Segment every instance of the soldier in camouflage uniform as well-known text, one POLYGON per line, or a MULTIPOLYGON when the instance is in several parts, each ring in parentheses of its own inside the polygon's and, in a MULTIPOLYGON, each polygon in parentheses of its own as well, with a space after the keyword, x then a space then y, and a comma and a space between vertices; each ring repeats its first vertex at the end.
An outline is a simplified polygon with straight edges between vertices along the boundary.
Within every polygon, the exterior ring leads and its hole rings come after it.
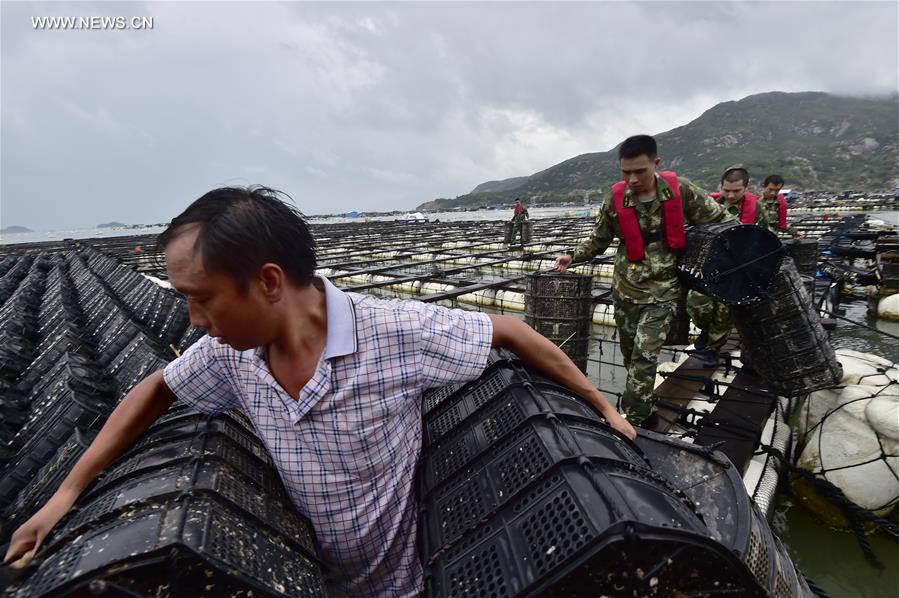
POLYGON ((794 225, 788 224, 785 229, 781 229, 779 224, 778 205, 778 196, 785 183, 784 179, 779 175, 774 174, 766 177, 762 185, 762 191, 759 202, 766 214, 768 221, 768 228, 776 234, 786 232, 794 238, 798 240, 802 236, 794 225))
MULTIPOLYGON (((672 322, 681 288, 676 272, 676 253, 666 246, 662 204, 675 198, 669 183, 656 172, 659 162, 655 140, 645 134, 626 139, 619 149, 619 161, 622 174, 627 186, 623 199, 623 206, 635 209, 640 230, 644 237, 644 256, 639 262, 629 260, 619 219, 611 190, 606 196, 590 236, 575 249, 573 255, 558 255, 555 265, 557 270, 564 271, 574 262, 583 261, 604 253, 614 238, 621 239, 614 262, 612 294, 621 348, 627 370, 625 389, 621 399, 621 409, 631 421, 641 422, 651 414, 654 403, 653 393, 658 356, 672 322)), ((724 209, 688 180, 677 176, 684 223, 704 223, 725 220, 728 216, 724 209)))
POLYGON ((514 204, 512 221, 513 225, 510 241, 510 246, 515 244, 516 235, 520 240, 520 244, 523 248, 524 242, 524 233, 523 229, 525 221, 529 218, 528 211, 526 207, 523 203, 520 198, 516 198, 514 204))
MULTIPOLYGON (((690 290, 687 299, 687 313, 701 332, 695 344, 697 351, 695 355, 709 368, 717 366, 719 352, 728 339, 732 326, 731 312, 728 306, 694 290, 690 290)), ((739 164, 726 169, 720 180, 720 192, 715 198, 732 218, 740 220, 750 198, 745 197, 749 182, 749 172, 739 164)), ((768 228, 768 217, 759 200, 755 207, 754 224, 768 228)))

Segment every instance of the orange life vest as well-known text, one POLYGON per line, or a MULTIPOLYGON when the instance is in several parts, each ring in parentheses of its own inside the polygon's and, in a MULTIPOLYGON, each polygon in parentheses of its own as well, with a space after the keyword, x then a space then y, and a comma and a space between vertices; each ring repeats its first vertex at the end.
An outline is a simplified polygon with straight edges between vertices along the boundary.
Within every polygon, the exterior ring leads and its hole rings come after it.
POLYGON ((787 230, 787 204, 785 198, 783 194, 778 194, 777 198, 777 202, 778 226, 780 230, 787 230))
MULTIPOLYGON (((686 244, 682 205, 677 177, 674 172, 666 171, 657 173, 665 181, 672 191, 673 197, 662 201, 662 232, 665 243, 669 249, 676 251, 684 248, 686 244)), ((645 256, 645 246, 643 233, 640 229, 635 207, 624 207, 623 202, 626 185, 626 181, 622 180, 612 186, 614 208, 619 221, 628 260, 634 262, 643 260, 645 256)))
MULTIPOLYGON (((755 224, 755 222, 757 211, 757 204, 759 196, 748 192, 744 194, 740 211, 740 220, 742 224, 755 224)), ((714 199, 719 199, 722 195, 718 192, 714 192, 709 195, 714 199)))

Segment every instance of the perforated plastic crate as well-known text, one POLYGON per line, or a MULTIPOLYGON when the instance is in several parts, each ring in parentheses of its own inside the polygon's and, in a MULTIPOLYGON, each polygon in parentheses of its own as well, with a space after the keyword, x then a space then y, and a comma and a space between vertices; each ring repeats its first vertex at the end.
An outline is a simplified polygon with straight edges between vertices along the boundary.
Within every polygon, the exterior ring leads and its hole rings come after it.
POLYGON ((77 355, 84 359, 85 363, 91 362, 91 350, 82 337, 69 326, 62 326, 54 331, 54 335, 38 347, 37 355, 29 365, 16 380, 17 386, 23 390, 30 390, 42 380, 46 378, 51 370, 61 362, 65 360, 65 353, 77 355))
POLYGON ((112 360, 107 366, 107 370, 114 383, 119 394, 123 395, 132 389, 136 384, 155 371, 164 367, 169 361, 164 354, 164 350, 155 339, 150 337, 143 333, 138 333, 130 341, 112 360))
POLYGON ((539 483, 533 485, 484 522, 481 528, 434 554, 426 567, 427 592, 433 596, 492 595, 500 596, 523 595, 658 595, 718 593, 724 590, 754 596, 760 589, 736 556, 707 537, 707 529, 688 501, 678 495, 657 474, 645 469, 623 466, 620 462, 583 460, 578 463, 566 462, 558 465, 539 483))
MULTIPOLYGON (((426 390, 423 394, 423 413, 425 417, 464 387, 469 386, 478 385, 480 381, 472 381, 474 382, 453 384, 426 390)), ((504 349, 491 349, 488 355, 486 372, 492 371, 491 366, 500 362, 508 362, 518 359, 514 354, 504 349)))
POLYGON ((604 425, 594 421, 552 416, 533 417, 510 435, 439 486, 427 488, 426 476, 419 477, 424 483, 421 492, 423 547, 425 554, 432 554, 447 543, 455 541, 471 531, 477 522, 511 501, 533 484, 539 484, 558 463, 565 461, 576 461, 583 458, 603 459, 646 468, 650 467, 636 446, 604 425))
POLYGON ((139 342, 147 348, 143 350, 151 351, 157 354, 162 354, 162 349, 157 336, 134 321, 129 320, 99 343, 97 349, 97 361, 108 368, 115 360, 135 339, 140 338, 139 342))
POLYGON ((249 525, 262 525, 272 529, 278 529, 288 537, 292 543, 312 556, 316 555, 318 550, 310 522, 298 513, 281 487, 274 483, 261 487, 228 463, 200 456, 195 459, 169 463, 156 468, 145 470, 138 475, 122 478, 91 493, 81 500, 73 513, 62 522, 53 542, 65 542, 106 521, 116 519, 139 503, 150 501, 163 502, 188 492, 192 494, 213 493, 219 501, 226 501, 233 508, 242 511, 249 525))
POLYGON ((255 451, 256 445, 254 441, 248 441, 244 435, 233 438, 226 434, 212 433, 178 437, 164 442, 148 445, 144 450, 137 452, 131 451, 111 465, 105 474, 97 483, 96 489, 101 489, 113 483, 119 483, 123 478, 136 476, 181 462, 201 458, 227 462, 247 478, 264 489, 274 492, 281 488, 281 483, 269 460, 260 458, 255 451))
MULTIPOLYGON (((445 481, 479 455, 514 431, 530 417, 548 414, 573 416, 601 422, 601 417, 590 405, 557 386, 541 383, 536 384, 527 383, 509 385, 477 411, 449 433, 439 437, 437 442, 427 443, 422 458, 422 470, 425 482, 424 488, 431 488, 445 481)), ((457 400, 463 407, 478 402, 467 391, 457 400)))
POLYGON ((0 504, 8 504, 13 501, 16 495, 33 477, 37 471, 51 459, 58 449, 69 437, 75 428, 97 431, 105 421, 110 410, 108 397, 102 397, 89 391, 89 389, 71 380, 66 380, 54 389, 54 398, 36 418, 34 413, 16 438, 21 440, 15 455, 7 466, 0 481, 0 504))
POLYGON ((2 528, 2 536, 6 538, 46 503, 72 468, 88 447, 94 436, 93 432, 83 433, 76 428, 68 440, 63 443, 52 457, 37 473, 32 479, 19 493, 15 501, 9 504, 3 511, 4 524, 2 528))
POLYGON ((157 421, 129 450, 126 455, 136 454, 156 445, 169 443, 173 440, 211 434, 218 434, 226 436, 249 452, 266 465, 272 465, 271 458, 264 445, 251 429, 233 413, 229 412, 213 417, 189 410, 176 416, 157 421))
POLYGON ((55 545, 56 550, 46 555, 34 574, 12 589, 12 596, 57 596, 66 594, 102 591, 114 594, 191 596, 214 595, 325 596, 324 576, 321 566, 281 531, 252 523, 244 512, 212 493, 195 494, 185 494, 160 502, 143 502, 115 518, 84 532, 78 540, 55 545))
POLYGON ((504 392, 513 383, 523 383, 529 381, 528 376, 522 376, 520 369, 512 363, 499 362, 487 368, 478 380, 467 385, 464 394, 455 394, 452 400, 442 400, 439 406, 435 405, 427 413, 425 419, 425 444, 433 443, 451 432, 466 418, 504 392))
POLYGON ((190 325, 190 320, 185 301, 178 296, 170 306, 163 320, 156 331, 167 348, 170 345, 177 345, 179 340, 190 325))

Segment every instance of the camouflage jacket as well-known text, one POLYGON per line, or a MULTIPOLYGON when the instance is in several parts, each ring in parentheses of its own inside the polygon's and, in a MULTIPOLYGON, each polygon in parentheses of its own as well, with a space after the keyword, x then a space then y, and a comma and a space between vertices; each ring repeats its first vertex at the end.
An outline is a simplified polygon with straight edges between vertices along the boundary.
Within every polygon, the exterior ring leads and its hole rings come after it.
POLYGON ((766 201, 763 196, 760 196, 759 203, 759 210, 765 213, 767 218, 767 225, 769 229, 776 234, 786 232, 794 237, 798 235, 798 230, 793 224, 788 224, 786 231, 779 229, 778 203, 776 198, 772 201, 766 201))
MULTIPOLYGON (((631 262, 627 260, 623 239, 619 244, 615 258, 612 288, 613 299, 638 304, 647 304, 676 300, 680 293, 680 285, 676 271, 676 254, 667 248, 662 240, 645 245, 645 258, 639 262, 631 262)), ((622 239, 621 229, 614 208, 611 190, 605 197, 590 236, 577 247, 573 254, 573 261, 583 261, 602 254, 609 246, 614 238, 622 239)), ((697 186, 684 178, 678 177, 685 224, 696 224, 732 220, 732 216, 697 186)), ((662 227, 662 201, 673 196, 668 184, 656 174, 656 197, 648 201, 638 201, 630 190, 626 190, 623 200, 624 207, 635 205, 640 229, 646 233, 660 232, 662 227)))
POLYGON ((528 211, 526 207, 522 206, 521 210, 517 212, 513 210, 513 214, 512 221, 515 222, 523 222, 529 218, 528 211))

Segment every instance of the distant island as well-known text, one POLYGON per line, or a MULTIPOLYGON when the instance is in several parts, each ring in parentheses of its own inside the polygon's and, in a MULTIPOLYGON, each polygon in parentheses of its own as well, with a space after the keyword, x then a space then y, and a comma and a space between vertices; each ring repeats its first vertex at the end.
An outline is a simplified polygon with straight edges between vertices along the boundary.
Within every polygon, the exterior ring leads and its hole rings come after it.
POLYGON ((34 231, 26 227, 18 226, 10 226, 5 228, 0 229, 0 233, 6 234, 19 233, 29 233, 34 231))
POLYGON ((98 224, 96 228, 108 228, 120 227, 124 227, 128 226, 123 223, 117 222, 111 222, 107 223, 98 224))

